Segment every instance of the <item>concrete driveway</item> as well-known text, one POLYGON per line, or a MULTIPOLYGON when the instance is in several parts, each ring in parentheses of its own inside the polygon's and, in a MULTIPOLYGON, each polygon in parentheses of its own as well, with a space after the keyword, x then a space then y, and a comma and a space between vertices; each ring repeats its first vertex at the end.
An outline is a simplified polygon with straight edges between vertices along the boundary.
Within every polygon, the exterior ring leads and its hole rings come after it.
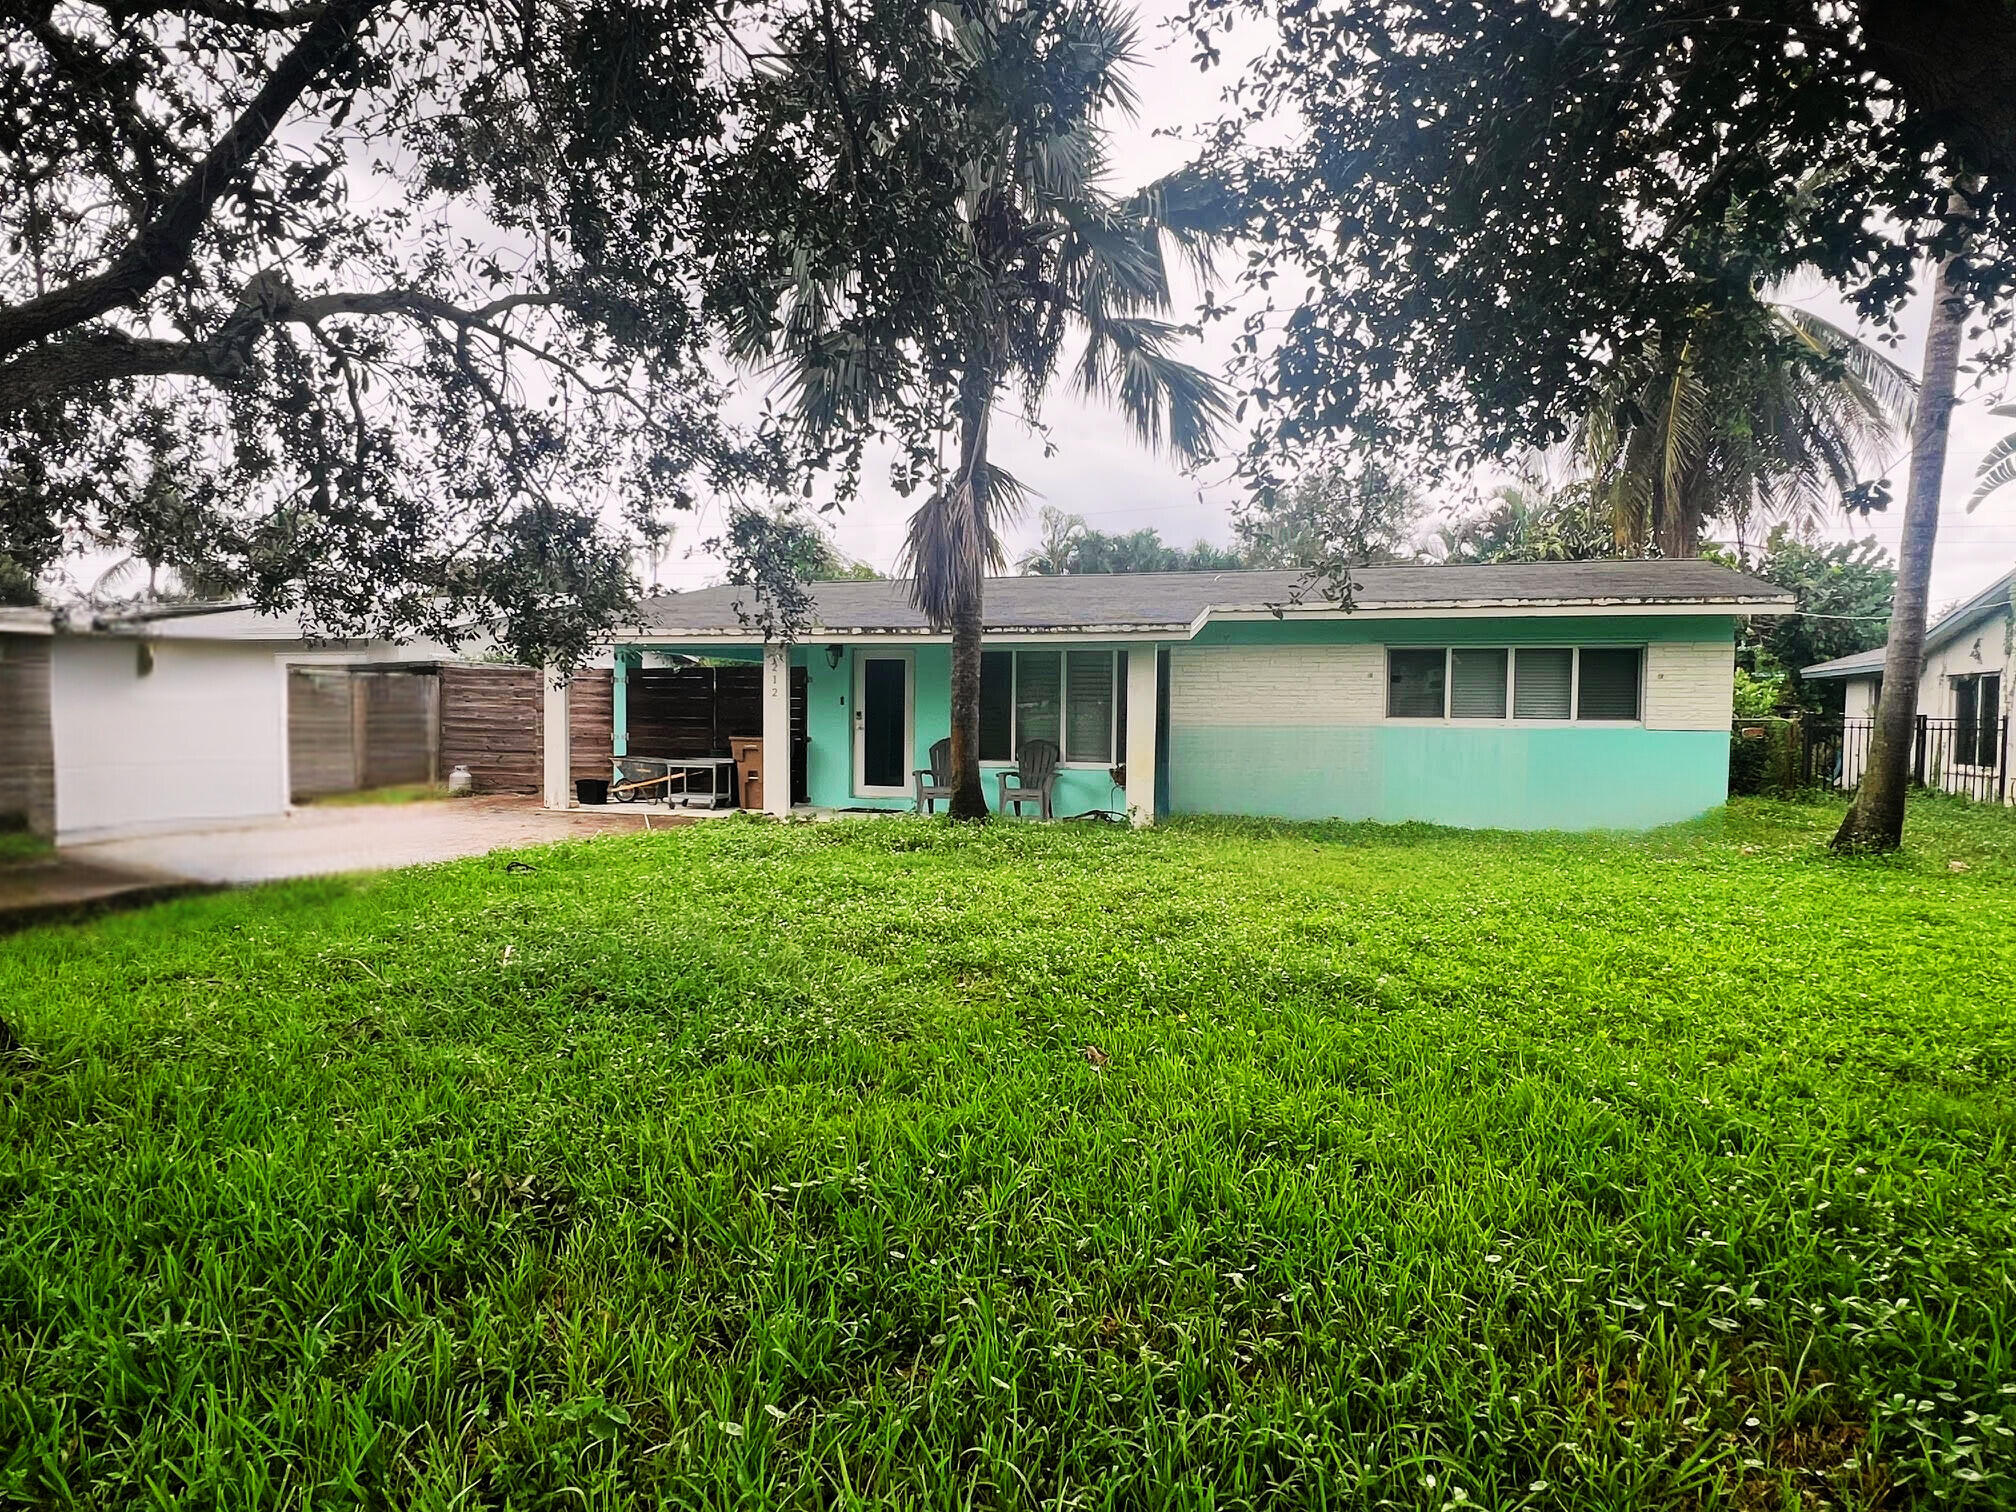
POLYGON ((635 832, 644 828, 696 822, 690 816, 646 815, 616 807, 562 813, 545 811, 534 798, 495 797, 388 805, 310 806, 270 821, 95 843, 65 848, 64 856, 88 864, 214 884, 238 884, 439 862, 602 832, 635 832))

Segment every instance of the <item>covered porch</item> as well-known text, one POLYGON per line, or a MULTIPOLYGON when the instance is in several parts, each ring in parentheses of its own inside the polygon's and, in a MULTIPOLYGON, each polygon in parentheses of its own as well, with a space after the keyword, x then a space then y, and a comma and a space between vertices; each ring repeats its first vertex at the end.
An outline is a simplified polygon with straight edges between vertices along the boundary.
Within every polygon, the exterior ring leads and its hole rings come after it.
MULTIPOLYGON (((641 694, 657 672, 686 658, 705 665, 748 669, 757 676, 758 698, 737 704, 719 723, 752 728, 719 728, 713 741, 726 756, 728 737, 759 736, 767 756, 761 811, 774 815, 914 810, 914 772, 930 767, 930 747, 950 733, 951 654, 948 637, 929 635, 854 635, 789 644, 745 638, 670 638, 645 633, 619 640, 614 649, 611 745, 616 758, 691 755, 662 747, 675 743, 662 719, 646 717, 641 694), (778 781, 778 751, 792 752, 793 780, 778 781)), ((1137 824, 1150 824, 1161 806, 1166 651, 1155 642, 1081 636, 991 635, 983 643, 981 747, 983 784, 990 810, 1000 807, 1001 773, 1017 770, 1017 754, 1029 740, 1053 740, 1063 752, 1052 790, 1056 817, 1109 813, 1137 824)), ((547 679, 544 751, 547 805, 564 808, 575 802, 566 743, 569 692, 563 681, 547 679)))

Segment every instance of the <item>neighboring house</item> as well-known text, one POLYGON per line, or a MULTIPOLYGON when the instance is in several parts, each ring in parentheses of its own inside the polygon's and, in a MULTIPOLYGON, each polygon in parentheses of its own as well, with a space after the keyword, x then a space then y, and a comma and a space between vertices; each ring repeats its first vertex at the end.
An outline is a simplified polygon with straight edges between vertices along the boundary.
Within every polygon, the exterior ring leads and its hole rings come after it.
MULTIPOLYGON (((2016 616, 2012 616, 2012 573, 2001 578, 1927 628, 1917 705, 1919 725, 1912 756, 1913 778, 1929 785, 1982 798, 2016 801, 2016 792, 2006 780, 2008 761, 2007 723, 2016 689, 2016 668, 2012 668, 2012 642, 2016 642, 2016 616)), ((1881 647, 1801 669, 1806 680, 1840 679, 1844 689, 1844 735, 1838 781, 1851 788, 1860 778, 1887 650, 1881 647)))
MULTIPOLYGON (((1040 737, 1062 745, 1056 812, 1211 813, 1433 822, 1478 828, 1642 828, 1698 815, 1726 799, 1735 628, 1743 617, 1785 609, 1793 598, 1774 586, 1703 561, 1631 561, 1509 565, 1367 567, 1356 572, 1355 608, 1293 603, 1303 578, 1291 571, 1004 578, 987 583, 980 740, 988 802, 1023 741, 1040 737)), ((650 599, 616 641, 613 747, 617 754, 654 755, 629 741, 627 680, 644 657, 670 654, 763 664, 760 730, 770 751, 786 747, 800 701, 805 798, 817 809, 908 807, 913 773, 949 728, 949 637, 930 631, 901 581, 818 582, 812 621, 791 645, 769 643, 744 620, 750 590, 726 587, 650 599)), ((768 810, 789 812, 790 784, 768 784, 768 810)), ((548 698, 548 724, 559 727, 567 699, 548 698)), ((548 803, 565 802, 564 784, 548 781, 548 803)))

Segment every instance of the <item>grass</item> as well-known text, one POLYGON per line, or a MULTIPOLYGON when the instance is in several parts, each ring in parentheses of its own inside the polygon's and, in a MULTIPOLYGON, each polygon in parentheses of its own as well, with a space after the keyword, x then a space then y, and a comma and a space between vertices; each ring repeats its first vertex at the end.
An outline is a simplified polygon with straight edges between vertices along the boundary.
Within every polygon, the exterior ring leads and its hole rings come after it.
POLYGON ((421 782, 384 786, 322 795, 307 802, 317 807, 341 807, 371 805, 399 805, 448 799, 451 795, 444 785, 421 782))
POLYGON ((53 848, 44 838, 26 830, 0 828, 0 866, 43 859, 50 854, 53 848))
POLYGON ((1903 859, 1834 861, 1820 848, 1837 808, 1756 802, 1644 840, 1202 822, 1137 833, 1079 826, 723 822, 391 874, 222 895, 0 941, 0 994, 36 1058, 0 1074, 0 1501, 83 1506, 1572 1508, 2007 1505, 2016 1499, 2016 932, 2016 823, 2007 813, 1927 801, 1903 859))

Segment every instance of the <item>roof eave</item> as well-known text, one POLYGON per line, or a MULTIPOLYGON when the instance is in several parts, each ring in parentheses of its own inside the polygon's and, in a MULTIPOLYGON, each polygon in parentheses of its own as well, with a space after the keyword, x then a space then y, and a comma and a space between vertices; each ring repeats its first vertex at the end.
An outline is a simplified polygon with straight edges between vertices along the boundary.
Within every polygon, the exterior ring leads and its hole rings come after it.
MULTIPOLYGON (((1399 619, 1435 616, 1520 613, 1550 617, 1612 613, 1714 617, 1767 614, 1794 606, 1797 599, 1789 594, 1689 600, 1648 597, 1417 600, 1404 603, 1362 603, 1348 610, 1334 604, 1229 604, 1208 606, 1189 622, 1120 621, 1046 625, 987 625, 982 634, 999 638, 1076 637, 1123 639, 1193 638, 1211 620, 1343 621, 1349 619, 1399 619)), ((763 639, 760 625, 732 627, 633 626, 613 633, 612 643, 630 645, 669 641, 755 643, 763 639)), ((799 642, 886 641, 896 639, 927 642, 950 640, 948 633, 917 626, 821 625, 801 628, 793 638, 799 642)))

